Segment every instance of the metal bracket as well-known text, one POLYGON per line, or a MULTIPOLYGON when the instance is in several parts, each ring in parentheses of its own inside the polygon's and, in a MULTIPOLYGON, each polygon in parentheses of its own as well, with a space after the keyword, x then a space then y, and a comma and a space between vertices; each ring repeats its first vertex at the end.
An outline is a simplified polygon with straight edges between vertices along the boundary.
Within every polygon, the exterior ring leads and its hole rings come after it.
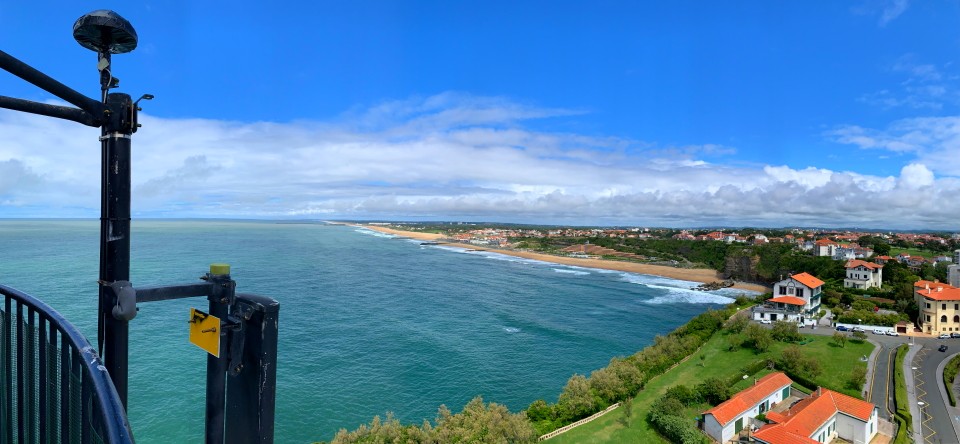
POLYGON ((136 317, 137 313, 137 309, 136 304, 137 300, 136 291, 129 281, 114 281, 107 285, 110 289, 114 297, 114 305, 112 309, 112 315, 116 320, 129 321, 136 317))

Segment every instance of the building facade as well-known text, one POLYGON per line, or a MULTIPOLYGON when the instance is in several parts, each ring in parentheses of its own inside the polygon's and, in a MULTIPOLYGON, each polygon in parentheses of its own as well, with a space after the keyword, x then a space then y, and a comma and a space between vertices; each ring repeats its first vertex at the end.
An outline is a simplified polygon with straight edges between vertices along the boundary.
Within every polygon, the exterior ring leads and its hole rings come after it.
POLYGON ((944 283, 933 281, 919 281, 914 284, 915 299, 919 308, 919 314, 917 322, 919 328, 924 332, 930 334, 939 334, 960 331, 960 288, 944 283))
POLYGON ((781 372, 775 372, 767 375, 756 381, 754 385, 736 394, 729 399, 704 413, 702 426, 705 433, 719 442, 725 443, 742 430, 750 427, 752 419, 761 414, 769 411, 772 407, 790 396, 792 380, 781 372))
POLYGON ((882 276, 883 266, 872 262, 868 262, 861 260, 850 260, 845 264, 846 274, 844 281, 844 287, 849 288, 863 289, 872 288, 880 288, 882 284, 882 276))

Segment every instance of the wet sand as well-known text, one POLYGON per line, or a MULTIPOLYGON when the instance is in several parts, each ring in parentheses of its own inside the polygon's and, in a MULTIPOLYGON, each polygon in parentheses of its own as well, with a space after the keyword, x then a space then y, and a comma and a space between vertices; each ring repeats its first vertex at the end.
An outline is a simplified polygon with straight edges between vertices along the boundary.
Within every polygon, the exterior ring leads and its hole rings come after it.
MULTIPOLYGON (((692 269, 599 259, 567 257, 533 252, 494 248, 454 242, 442 242, 444 236, 440 234, 405 231, 374 225, 357 225, 378 232, 427 241, 433 241, 475 250, 490 251, 502 254, 553 263, 591 268, 621 271, 652 275, 675 279, 706 283, 723 280, 715 270, 709 269, 692 269)), ((762 293, 770 291, 770 287, 754 284, 737 282, 733 287, 762 293)))

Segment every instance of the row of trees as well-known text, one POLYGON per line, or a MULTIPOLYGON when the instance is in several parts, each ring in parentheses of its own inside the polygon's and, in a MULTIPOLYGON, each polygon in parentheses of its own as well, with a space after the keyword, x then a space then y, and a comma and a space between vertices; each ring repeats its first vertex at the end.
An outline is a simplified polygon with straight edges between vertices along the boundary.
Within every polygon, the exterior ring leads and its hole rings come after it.
POLYGON ((665 372, 670 367, 693 353, 714 334, 735 311, 732 307, 720 310, 710 310, 695 317, 686 324, 665 336, 657 336, 652 345, 629 357, 612 359, 607 367, 593 371, 589 377, 577 374, 570 378, 555 404, 550 404, 543 400, 534 401, 527 409, 527 416, 540 433, 546 433, 602 410, 614 403, 627 400, 642 389, 650 379, 665 372))
POLYGON ((481 397, 476 397, 468 403, 460 413, 452 414, 445 406, 441 405, 434 423, 426 421, 421 425, 402 425, 390 412, 383 421, 379 416, 375 417, 369 425, 362 425, 355 431, 340 430, 333 439, 332 444, 365 443, 406 443, 417 444, 476 443, 533 443, 537 441, 538 435, 523 413, 512 414, 505 406, 494 403, 485 404, 481 397))

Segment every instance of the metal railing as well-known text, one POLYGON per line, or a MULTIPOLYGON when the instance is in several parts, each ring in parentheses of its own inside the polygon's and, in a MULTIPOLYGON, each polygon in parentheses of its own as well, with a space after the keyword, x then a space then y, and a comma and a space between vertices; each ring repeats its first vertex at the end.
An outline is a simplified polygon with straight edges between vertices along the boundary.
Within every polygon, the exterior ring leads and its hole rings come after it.
POLYGON ((61 442, 68 443, 133 443, 134 439, 122 404, 115 388, 95 349, 73 325, 51 307, 36 298, 6 286, 0 285, 3 302, 0 308, 0 444, 61 442))

